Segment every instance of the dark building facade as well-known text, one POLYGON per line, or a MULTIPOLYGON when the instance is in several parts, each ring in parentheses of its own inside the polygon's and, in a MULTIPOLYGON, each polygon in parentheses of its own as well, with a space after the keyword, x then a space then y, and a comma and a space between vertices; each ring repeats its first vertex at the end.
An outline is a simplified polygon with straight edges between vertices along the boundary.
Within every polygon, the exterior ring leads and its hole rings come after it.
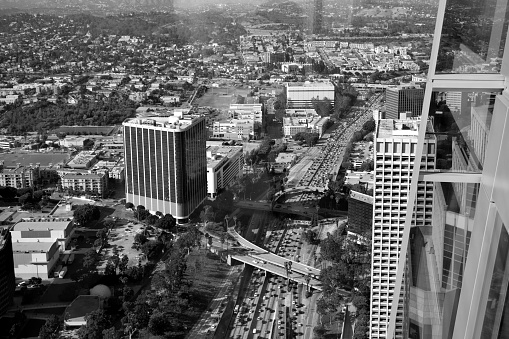
POLYGON ((15 279, 13 255, 11 235, 7 228, 3 228, 0 232, 0 315, 4 314, 11 305, 13 301, 13 297, 15 289, 15 279))
POLYGON ((132 119, 124 123, 126 202, 132 202, 135 206, 142 205, 152 212, 160 211, 164 214, 168 213, 181 221, 186 220, 193 211, 200 205, 207 195, 207 179, 206 136, 205 119, 200 117, 184 116, 175 117, 153 117, 142 119, 132 119))
POLYGON ((313 34, 318 34, 322 33, 323 25, 323 1, 321 0, 314 0, 313 22, 313 34))
POLYGON ((348 220, 349 230, 358 233, 362 231, 369 230, 371 229, 373 218, 373 197, 365 194, 354 191, 351 191, 348 201, 348 220))
POLYGON ((390 87, 386 89, 386 110, 385 119, 405 119, 401 115, 401 113, 409 112, 405 118, 411 117, 420 116, 421 114, 424 97, 424 89, 416 86, 401 86, 392 88, 390 87))

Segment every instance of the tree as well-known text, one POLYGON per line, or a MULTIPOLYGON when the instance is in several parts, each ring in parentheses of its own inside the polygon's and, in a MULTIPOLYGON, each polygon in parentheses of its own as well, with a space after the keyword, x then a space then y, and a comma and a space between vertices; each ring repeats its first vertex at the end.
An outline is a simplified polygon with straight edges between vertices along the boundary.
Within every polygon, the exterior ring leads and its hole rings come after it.
POLYGON ((96 233, 96 237, 99 239, 103 239, 103 240, 107 238, 108 230, 107 228, 105 228, 98 230, 96 233))
POLYGON ((203 223, 206 224, 206 223, 214 220, 214 214, 212 206, 206 204, 200 214, 200 217, 203 223))
POLYGON ((95 268, 95 266, 99 258, 98 254, 97 254, 96 250, 92 249, 89 249, 85 254, 82 265, 86 268, 95 268))
POLYGON ((146 255, 149 260, 153 259, 158 256, 161 252, 162 248, 162 243, 158 241, 148 241, 143 244, 141 248, 142 252, 146 255))
POLYGON ((140 233, 137 233, 134 238, 134 242, 139 244, 142 245, 146 243, 148 239, 147 238, 144 234, 140 233))
POLYGON ((120 335, 119 331, 116 330, 114 326, 112 327, 111 327, 102 331, 102 339, 121 339, 121 335, 120 335))
POLYGON ((374 132, 375 130, 376 124, 374 120, 375 119, 371 119, 367 121, 363 124, 363 125, 362 129, 368 132, 374 132))
POLYGON ((148 304, 143 301, 138 300, 134 303, 130 302, 125 302, 123 306, 125 317, 121 320, 129 334, 131 334, 138 330, 142 329, 147 327, 152 313, 152 308, 148 304))
POLYGON ((55 315, 51 315, 46 321, 45 323, 41 328, 39 334, 39 338, 44 339, 55 339, 59 338, 59 332, 61 331, 62 327, 62 320, 60 319, 55 315))
POLYGON ((176 227, 176 220, 171 214, 167 214, 155 222, 155 227, 172 232, 174 232, 176 227))
POLYGON ((100 211, 98 207, 97 206, 93 206, 89 204, 85 204, 87 205, 82 205, 77 207, 73 214, 76 221, 80 226, 85 226, 94 220, 98 220, 100 217, 100 211))
POLYGON ((327 329, 322 325, 318 325, 313 328, 313 330, 314 338, 321 339, 325 338, 325 334, 327 333, 327 329))
POLYGON ((127 255, 123 255, 118 265, 118 267, 121 273, 123 273, 127 270, 127 266, 129 261, 129 259, 127 255))
POLYGON ((342 246, 342 239, 338 239, 329 234, 328 234, 326 239, 321 240, 320 245, 320 252, 323 259, 332 261, 337 262, 341 260, 342 246))
POLYGON ((367 298, 361 295, 355 295, 352 299, 352 305, 358 309, 359 310, 368 310, 369 306, 369 302, 368 302, 367 298))
POLYGON ((161 220, 156 216, 151 214, 150 213, 146 219, 147 224, 150 225, 155 225, 158 220, 161 220))
POLYGON ((171 329, 171 316, 170 316, 159 311, 155 311, 151 316, 149 321, 148 328, 151 334, 156 335, 163 335, 168 331, 171 329))
POLYGON ((18 198, 18 202, 22 205, 23 205, 31 201, 32 199, 32 197, 30 193, 26 193, 24 194, 18 198))
POLYGON ((103 310, 99 309, 91 312, 85 316, 86 325, 81 326, 78 332, 78 337, 81 339, 94 339, 101 338, 103 331, 111 326, 111 319, 103 310))

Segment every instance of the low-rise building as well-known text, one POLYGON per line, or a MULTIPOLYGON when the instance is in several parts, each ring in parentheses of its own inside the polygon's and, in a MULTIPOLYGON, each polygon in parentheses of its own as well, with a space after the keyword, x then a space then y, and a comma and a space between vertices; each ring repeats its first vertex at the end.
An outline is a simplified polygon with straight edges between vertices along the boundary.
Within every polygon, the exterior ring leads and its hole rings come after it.
POLYGON ((214 122, 213 127, 213 138, 221 138, 235 140, 248 140, 255 139, 254 126, 254 120, 250 120, 230 119, 232 120, 214 122))
POLYGON ((62 175, 61 180, 61 185, 63 189, 72 189, 77 191, 90 192, 100 196, 105 197, 107 192, 108 186, 108 175, 107 171, 102 173, 99 172, 95 173, 69 173, 62 175))
POLYGON ((214 199, 221 190, 231 185, 242 172, 244 164, 243 147, 241 146, 213 146, 207 145, 207 193, 208 197, 214 199))
POLYGON ((57 242, 62 252, 69 244, 74 233, 74 224, 72 218, 60 218, 50 217, 46 218, 42 217, 40 218, 34 218, 24 219, 16 223, 11 229, 11 233, 13 242, 57 242))
POLYGON ((67 167, 68 166, 74 169, 87 169, 94 165, 97 160, 97 155, 92 151, 82 151, 77 154, 72 160, 67 163, 67 167))
POLYGON ((12 244, 14 265, 15 276, 21 278, 39 277, 46 279, 53 277, 53 271, 59 258, 60 252, 58 242, 18 242, 14 241, 12 244))

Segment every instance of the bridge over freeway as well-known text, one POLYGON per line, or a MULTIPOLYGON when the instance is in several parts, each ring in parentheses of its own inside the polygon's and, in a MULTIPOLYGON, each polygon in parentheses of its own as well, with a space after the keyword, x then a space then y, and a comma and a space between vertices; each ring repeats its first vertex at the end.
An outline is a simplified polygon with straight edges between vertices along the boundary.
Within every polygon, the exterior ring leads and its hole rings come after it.
POLYGON ((231 254, 230 257, 235 260, 254 267, 291 280, 321 291, 323 290, 322 285, 319 279, 319 275, 314 277, 310 274, 304 274, 293 270, 293 265, 291 271, 287 273, 285 268, 268 261, 258 260, 256 256, 252 256, 249 252, 248 254, 231 254), (309 284, 307 280, 307 279, 309 279, 309 284))
MULTIPOLYGON (((264 211, 273 211, 290 214, 298 215, 311 218, 313 216, 317 213, 315 209, 309 207, 297 206, 292 204, 276 203, 273 208, 271 203, 267 203, 254 201, 239 201, 236 203, 236 207, 255 210, 264 211)), ((321 219, 321 216, 318 217, 321 219)))
POLYGON ((322 286, 320 280, 320 269, 292 260, 280 256, 270 252, 252 243, 244 238, 233 228, 228 229, 229 234, 233 236, 238 243, 249 250, 247 253, 238 254, 238 253, 230 255, 234 259, 283 277, 287 277, 286 272, 285 263, 291 262, 291 269, 288 276, 289 279, 294 280, 306 284, 306 277, 310 276, 310 286, 319 290, 322 290, 322 286))

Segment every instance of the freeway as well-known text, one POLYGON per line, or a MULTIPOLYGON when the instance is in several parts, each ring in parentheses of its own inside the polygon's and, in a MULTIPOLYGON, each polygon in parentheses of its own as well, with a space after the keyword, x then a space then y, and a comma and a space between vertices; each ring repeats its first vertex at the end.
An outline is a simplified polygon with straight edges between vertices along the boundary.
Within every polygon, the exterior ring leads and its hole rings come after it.
POLYGON ((275 254, 268 251, 248 241, 238 234, 233 228, 229 228, 228 231, 241 245, 248 248, 253 251, 248 254, 248 255, 255 259, 261 260, 277 266, 283 267, 284 269, 285 262, 292 262, 291 270, 304 275, 310 274, 319 277, 321 270, 304 264, 296 261, 287 259, 275 254))
MULTIPOLYGON (((257 257, 250 254, 232 254, 231 258, 244 263, 265 271, 282 277, 286 277, 290 280, 295 281, 301 284, 305 285, 307 284, 306 279, 307 273, 299 272, 293 269, 289 272, 287 277, 285 268, 279 265, 273 264, 267 261, 263 261, 255 259, 257 257)), ((309 284, 311 287, 321 291, 322 289, 322 285, 319 279, 311 277, 309 284)))
MULTIPOLYGON (((254 201, 238 201, 236 204, 237 207, 241 208, 257 210, 264 211, 272 211, 290 214, 293 214, 311 218, 312 216, 316 215, 316 211, 313 207, 291 204, 276 204, 272 209, 271 203, 267 203, 254 201)), ((321 219, 320 215, 318 219, 321 219)))

